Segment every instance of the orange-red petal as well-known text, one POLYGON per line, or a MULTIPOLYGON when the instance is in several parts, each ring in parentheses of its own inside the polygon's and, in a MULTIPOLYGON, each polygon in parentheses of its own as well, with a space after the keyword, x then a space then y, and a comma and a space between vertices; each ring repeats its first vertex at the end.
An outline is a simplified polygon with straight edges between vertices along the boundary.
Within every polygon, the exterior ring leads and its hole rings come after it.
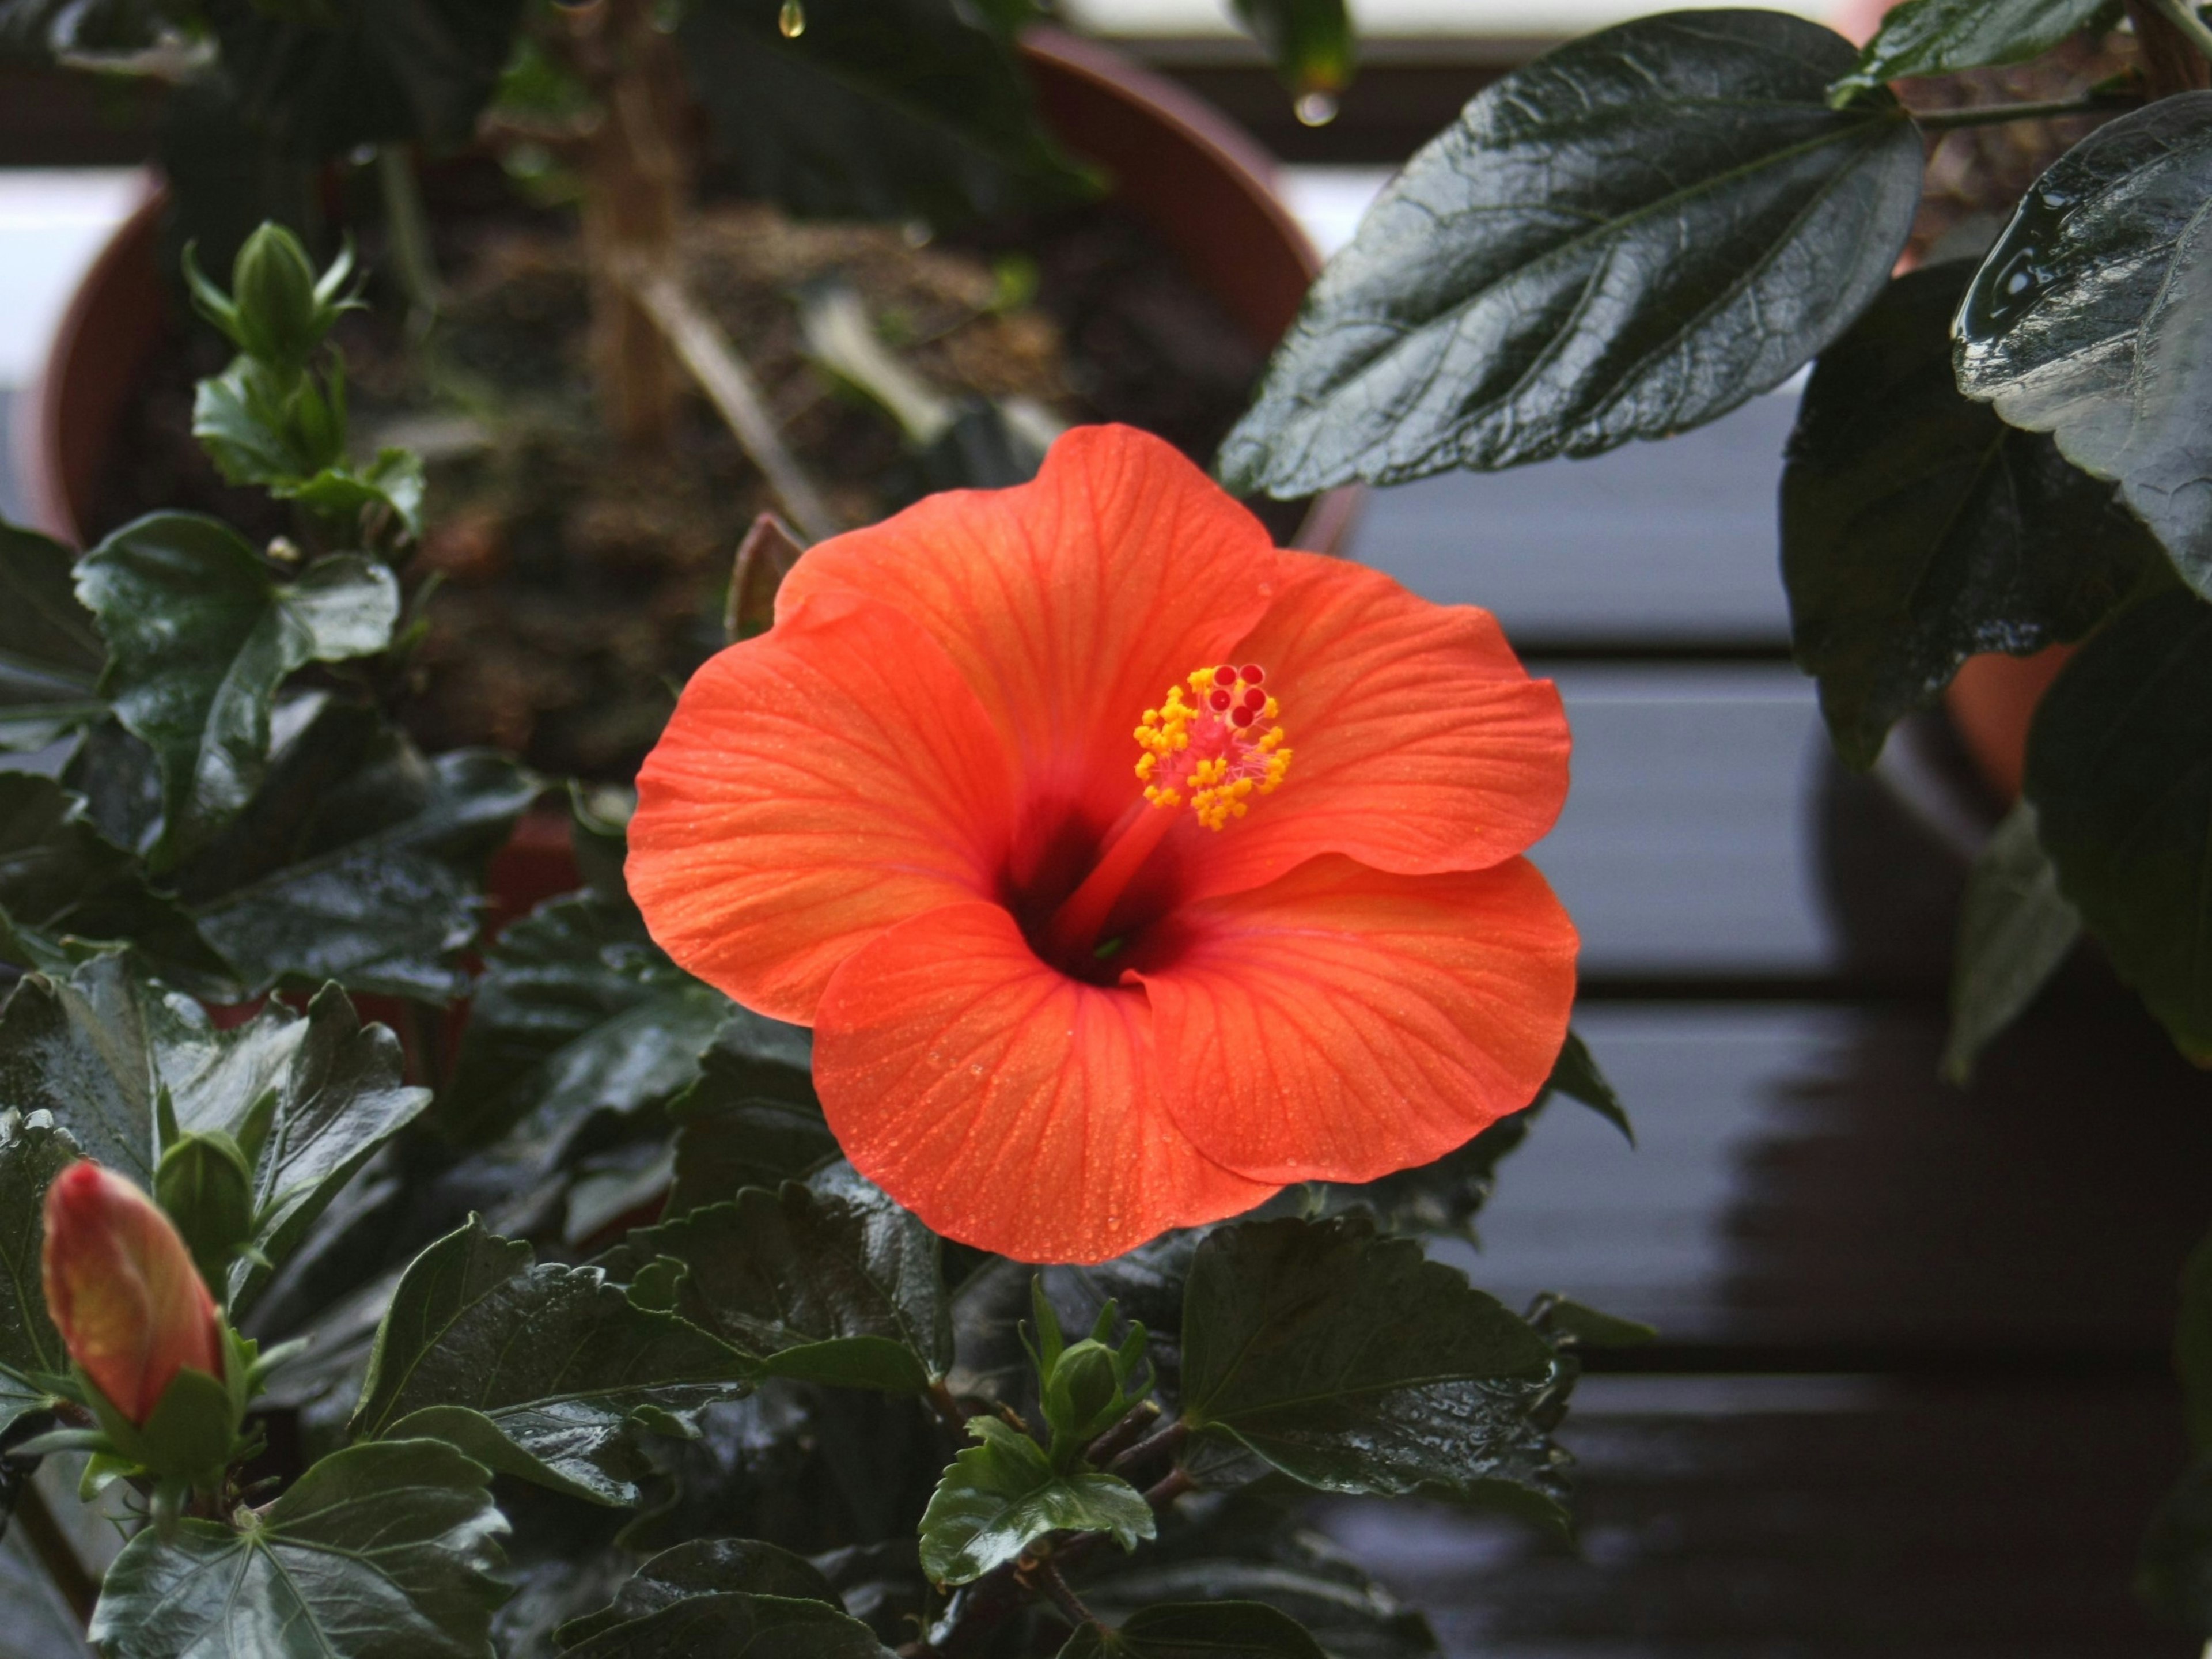
POLYGON ((779 592, 779 617, 812 596, 831 591, 857 592, 888 603, 921 623, 949 652, 1014 749, 1031 796, 1075 807, 1100 830, 1137 797, 1132 731, 1142 713, 1194 668, 1221 660, 1262 615, 1287 569, 1261 522, 1167 443, 1131 428, 1103 425, 1071 430, 1054 444, 1036 479, 1012 489, 935 495, 884 522, 823 542, 803 556, 779 592))
POLYGON ((1137 974, 1151 999, 1161 1091, 1169 1112, 1202 1152, 1256 1182, 1363 1181, 1432 1161, 1534 1098, 1561 1048, 1574 994, 1577 932, 1540 873, 1518 858, 1476 872, 1397 876, 1332 855, 1311 861, 1266 888, 1200 902, 1173 918, 1164 965, 1137 974))
POLYGON ((1266 667, 1294 760, 1283 785, 1220 833, 1184 839, 1176 888, 1187 898, 1261 886, 1319 853, 1340 852, 1376 869, 1407 874, 1483 868, 1523 852, 1552 827, 1567 794, 1571 737, 1556 687, 1528 677, 1491 613, 1469 606, 1440 606, 1418 598, 1382 573, 1315 555, 1281 554, 1294 576, 1237 653, 1266 667))
POLYGON ((1170 1228, 1218 1219, 1256 1206, 1273 1190, 1231 1174, 1200 1154, 1162 1108, 1152 1083, 1151 1016, 1142 991, 1083 985, 1039 962, 1003 908, 972 902, 945 908, 886 932, 856 954, 833 978, 818 1009, 814 1079, 831 1128, 853 1164, 942 1235, 1024 1261, 1096 1261, 1123 1252, 1170 1228))
POLYGON ((806 1024, 830 975, 868 939, 908 917, 992 891, 1006 860, 1016 790, 1003 745, 951 660, 918 626, 886 605, 830 593, 788 612, 768 635, 722 652, 695 674, 639 778, 639 805, 629 829, 629 886, 654 938, 680 965, 753 1010, 806 1024))

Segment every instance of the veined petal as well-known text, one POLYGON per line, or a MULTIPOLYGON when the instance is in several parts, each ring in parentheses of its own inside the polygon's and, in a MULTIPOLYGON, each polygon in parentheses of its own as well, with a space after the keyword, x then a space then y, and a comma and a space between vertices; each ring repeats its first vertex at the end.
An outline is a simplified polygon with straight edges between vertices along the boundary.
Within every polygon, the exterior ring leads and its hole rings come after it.
POLYGON ((1016 789, 1004 745, 951 662, 920 627, 887 606, 844 594, 828 594, 788 611, 769 634, 720 653, 694 676, 640 776, 626 878, 654 939, 685 969, 756 1011, 786 1020, 811 1023, 823 988, 842 962, 875 934, 911 916, 992 892, 1007 859, 1016 789))
POLYGON ((1152 1086, 1150 1013, 1141 990, 1083 985, 1039 962, 1004 908, 967 902, 909 921, 872 940, 839 970, 821 1000, 815 1030, 815 1082, 832 1131, 854 1166, 945 1237, 1029 1261, 1096 1261, 1121 1253, 1170 1228, 1221 1218, 1259 1205, 1274 1189, 1234 1176, 1200 1154, 1162 1108, 1152 1086))
POLYGON ((1417 598, 1382 573, 1315 555, 1282 553, 1294 576, 1236 653, 1266 667, 1295 759, 1280 789, 1220 833, 1182 839, 1176 889, 1188 898, 1259 887, 1320 853, 1343 853, 1373 868, 1409 875, 1482 868, 1522 853, 1553 826, 1568 791, 1571 737, 1556 687, 1528 677, 1491 613, 1469 606, 1439 606, 1417 598))
POLYGON ((1565 1036, 1575 985, 1576 930, 1540 874, 1523 859, 1473 872, 1403 877, 1332 855, 1315 860, 1265 888, 1200 902, 1175 915, 1171 936, 1145 947, 1164 964, 1133 974, 1151 996, 1160 1089, 1169 1112, 1203 1152, 1255 1181, 1364 1181, 1431 1161, 1533 1099, 1546 1080, 1565 1036))
POLYGON ((1100 831, 1134 799, 1133 729, 1142 712, 1197 666, 1221 660, 1261 616, 1288 571, 1263 525, 1167 443, 1131 428, 1106 425, 1071 430, 1055 443, 1032 483, 998 492, 960 491, 932 496, 883 523, 823 541, 801 557, 779 592, 779 618, 814 594, 844 590, 878 599, 918 621, 948 652, 1018 754, 1030 795, 1073 807, 1100 831))

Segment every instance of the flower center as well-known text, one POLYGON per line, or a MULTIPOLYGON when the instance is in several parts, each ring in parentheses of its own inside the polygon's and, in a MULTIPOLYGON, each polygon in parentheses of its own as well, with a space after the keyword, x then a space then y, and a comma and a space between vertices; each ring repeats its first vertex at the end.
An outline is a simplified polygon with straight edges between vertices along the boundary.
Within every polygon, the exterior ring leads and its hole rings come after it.
POLYGON ((1293 756, 1277 722, 1278 703, 1266 690, 1264 669, 1249 664, 1238 667, 1224 665, 1193 671, 1184 685, 1170 686, 1160 708, 1146 709, 1133 737, 1143 752, 1134 767, 1147 800, 1157 808, 1171 810, 1188 799, 1201 824, 1217 832, 1249 811, 1248 798, 1278 788, 1293 756))
POLYGON ((1095 867, 1053 916, 1047 933, 1049 950, 1065 960, 1079 959, 1093 950, 1099 933, 1133 880, 1176 820, 1176 810, 1188 801, 1200 824, 1216 833, 1247 814, 1251 797, 1270 793, 1281 784, 1293 756, 1277 722, 1278 702, 1265 689, 1266 672, 1258 665, 1199 668, 1167 692, 1159 707, 1146 709, 1133 735, 1141 751, 1134 769, 1151 811, 1138 811, 1103 848, 1095 867))

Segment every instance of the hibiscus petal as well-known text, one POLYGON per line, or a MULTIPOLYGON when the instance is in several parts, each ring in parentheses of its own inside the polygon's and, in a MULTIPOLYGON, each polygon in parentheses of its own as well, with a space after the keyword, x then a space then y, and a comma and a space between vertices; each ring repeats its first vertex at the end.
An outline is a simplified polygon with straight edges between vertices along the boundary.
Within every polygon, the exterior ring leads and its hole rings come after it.
POLYGON ((779 592, 779 617, 810 596, 831 590, 857 592, 888 603, 920 622, 947 649, 1014 747, 1033 794, 1074 805, 1100 830, 1137 797, 1132 731, 1143 712, 1194 668, 1223 660, 1264 611, 1287 571, 1261 523, 1164 441, 1127 427, 1078 428, 1054 442, 1036 479, 1012 489, 935 495, 884 522, 820 543, 800 559, 779 592))
POLYGON ((1282 786, 1221 832, 1180 837, 1178 890, 1188 897, 1256 888, 1320 853, 1343 853, 1374 868, 1406 874, 1482 868, 1522 853, 1552 827, 1566 797, 1571 738, 1556 687, 1528 677, 1490 612, 1423 601, 1378 571, 1309 554, 1285 553, 1294 576, 1237 653, 1266 667, 1294 761, 1282 786))
POLYGON ((1200 1154, 1158 1103, 1152 1079, 1151 1017, 1141 991, 1083 985, 1040 963, 1005 909, 971 902, 939 910, 884 933, 842 967, 820 1002, 816 1028, 815 1082, 832 1131, 854 1166, 942 1235, 1023 1261, 1096 1261, 1123 1252, 1168 1229, 1222 1218, 1260 1204, 1274 1190, 1231 1174, 1200 1154))
POLYGON ((1342 856, 1318 858, 1266 888, 1202 902, 1176 914, 1169 936, 1144 947, 1161 965, 1133 974, 1151 996, 1160 1086, 1169 1111, 1202 1152, 1255 1181, 1363 1181, 1432 1161, 1535 1097, 1561 1048, 1574 994, 1577 932, 1540 872, 1518 858, 1482 871, 1408 877, 1370 870, 1342 856))
POLYGON ((639 775, 639 805, 629 828, 629 886, 655 939, 685 969, 760 1013, 806 1024, 830 976, 866 940, 905 918, 991 892, 1007 857, 1015 785, 1003 745, 953 665, 920 628, 887 606, 830 594, 787 613, 768 635, 720 653, 691 678, 661 739, 639 775))

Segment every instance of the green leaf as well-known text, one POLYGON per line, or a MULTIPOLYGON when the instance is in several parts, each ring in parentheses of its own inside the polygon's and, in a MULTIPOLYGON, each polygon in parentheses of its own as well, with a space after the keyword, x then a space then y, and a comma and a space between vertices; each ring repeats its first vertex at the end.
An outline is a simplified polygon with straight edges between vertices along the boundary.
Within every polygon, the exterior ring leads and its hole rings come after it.
POLYGON ((1249 411, 1224 443, 1218 468, 1231 489, 1296 497, 1358 478, 1391 483, 1461 466, 1486 469, 1607 450, 1631 439, 1662 437, 1712 419, 1783 380, 1840 334, 1881 289, 1909 231, 1921 192, 1922 139, 1887 92, 1839 112, 1827 108, 1825 88, 1853 62, 1849 43, 1815 23, 1771 11, 1713 10, 1643 18, 1570 43, 1489 86, 1398 175, 1314 286, 1249 411))
POLYGON ((45 1407, 50 1395, 37 1378, 66 1375, 70 1362, 48 1314, 42 1286, 43 1200, 46 1187, 78 1154, 77 1147, 46 1113, 0 1115, 0 1437, 24 1415, 45 1407))
POLYGON ((164 28, 179 21, 179 6, 160 0, 0 0, 0 49, 42 51, 54 55, 138 52, 155 46, 164 28))
POLYGON ((1231 1437, 1291 1477, 1324 1490, 1397 1495, 1428 1488, 1465 1497, 1500 1481, 1525 1488, 1553 1504, 1561 1501, 1564 1455, 1551 1447, 1533 1417, 1553 1381, 1553 1349, 1541 1336, 1454 1269, 1427 1261, 1415 1241, 1379 1237, 1365 1218, 1346 1217, 1314 1224, 1294 1219, 1243 1224, 1210 1233, 1195 1253, 1184 1301, 1182 1386, 1184 1419, 1203 1435, 1231 1437))
POLYGON ((1658 1335, 1656 1327, 1604 1313, 1569 1298, 1547 1292, 1530 1317, 1532 1324, 1558 1346, 1585 1350, 1627 1348, 1647 1345, 1658 1335))
POLYGON ((744 1659, 757 1652, 764 1659, 886 1659, 887 1651, 867 1626, 821 1602, 730 1592, 690 1596, 645 1616, 599 1632, 580 1645, 564 1650, 568 1659, 744 1659))
POLYGON ((749 1539, 715 1538, 695 1540, 656 1554, 641 1564, 607 1607, 560 1626, 555 1639, 565 1649, 684 1600, 705 1595, 733 1593, 821 1602, 842 1612, 838 1596, 819 1571, 808 1561, 772 1544, 749 1539))
POLYGON ((1108 1659, 1108 1656, 1127 1656, 1127 1659, 1323 1659, 1322 1650, 1310 1633, 1287 1615, 1259 1601, 1218 1600, 1152 1606, 1141 1609, 1110 1632, 1094 1623, 1079 1627, 1060 1650, 1060 1659, 1108 1659))
POLYGON ((1839 100, 1856 90, 1901 78, 1947 75, 1970 69, 2023 62, 2038 57, 2116 9, 2110 0, 1907 0, 1887 12, 1852 72, 1838 82, 1833 91, 1839 100))
POLYGON ((1571 1028, 1539 1100, 1540 1103, 1553 1093, 1563 1094, 1596 1112, 1618 1128, 1632 1146, 1636 1143, 1633 1127, 1621 1099, 1598 1066, 1585 1042, 1571 1028))
POLYGON ((448 1001, 466 994, 470 981, 459 957, 477 936, 485 866, 541 789, 538 781, 508 757, 483 750, 457 750, 427 762, 398 734, 390 734, 360 769, 303 806, 295 846, 269 849, 295 857, 197 910, 202 931, 252 988, 335 981, 350 990, 448 1001))
POLYGON ((1352 24, 1343 0, 1231 0, 1236 15, 1268 54, 1285 85, 1297 96, 1334 94, 1352 81, 1355 55, 1352 24))
POLYGON ((2152 1521, 2136 1576, 2137 1594, 2154 1609, 2197 1638, 2212 1638, 2212 1460, 2200 1459, 2170 1493, 2152 1521))
POLYGON ((24 967, 58 967, 69 957, 62 945, 74 939, 131 943, 153 963, 194 988, 219 994, 232 988, 229 967, 205 942, 192 920, 173 900, 152 890, 137 858, 109 841, 90 820, 86 802, 45 775, 0 771, 0 907, 21 950, 0 949, 24 967))
POLYGON ((2212 92, 2166 97, 2100 128, 2059 160, 2031 188, 1971 284, 1955 324, 1957 383, 1966 395, 1990 402, 2010 424, 2051 434, 2066 458, 2098 477, 2118 481, 2120 497, 2156 536, 2185 579, 2201 592, 2212 593, 2212 92))
POLYGON ((611 1276, 631 1282, 633 1297, 669 1309, 760 1362, 767 1373, 835 1385, 901 1392, 925 1391, 951 1364, 951 1338, 937 1237, 917 1219, 847 1169, 818 1177, 815 1188, 788 1182, 776 1193, 756 1188, 653 1228, 636 1231, 601 1261, 611 1276))
POLYGON ((665 1102, 700 1078, 701 1059, 731 1013, 729 1000, 675 966, 653 942, 635 906, 586 893, 551 901, 507 930, 486 955, 485 970, 476 984, 453 1085, 441 1114, 441 1125, 464 1145, 483 1144, 527 1118, 535 1135, 558 1139, 598 1111, 629 1115, 665 1102))
POLYGON ((2212 1235, 2198 1243, 2185 1266, 2181 1281, 2181 1307, 2175 1342, 2176 1369, 2180 1381, 2191 1445, 2199 1455, 2212 1455, 2212 1235))
POLYGON ((508 1528, 489 1497, 487 1472, 450 1448, 428 1440, 354 1446, 321 1460, 265 1510, 242 1512, 242 1527, 195 1519, 140 1531, 108 1571, 89 1633, 106 1659, 186 1659, 186 1656, 255 1656, 255 1659, 485 1659, 490 1614, 507 1592, 494 1577, 502 1560, 497 1540, 508 1528))
POLYGON ((319 21, 285 21, 275 6, 252 0, 204 0, 220 43, 223 66, 245 114, 287 150, 308 158, 343 155, 361 144, 399 139, 444 149, 465 145, 513 51, 522 0, 319 0, 308 15, 319 21))
POLYGON ((74 553, 38 533, 0 522, 0 749, 21 750, 40 749, 70 730, 100 718, 106 708, 96 689, 106 652, 88 616, 75 597, 74 553))
POLYGON ((695 91, 712 119, 718 146, 742 195, 773 200, 799 216, 927 221, 941 224, 1069 203, 1085 194, 1087 183, 1039 125, 1010 41, 979 15, 948 0, 801 0, 804 32, 787 38, 778 26, 785 0, 698 0, 686 8, 678 37, 695 91))
POLYGON ((2177 588, 2130 607, 2087 641, 2045 694, 2030 733, 2026 792, 2037 811, 2037 836, 2057 872, 2059 890, 2185 1054, 2212 1060, 2212 891, 2203 878, 2208 845, 2212 845, 2212 606, 2177 588))
POLYGON ((528 1244, 493 1236, 475 1219, 419 1255, 400 1279, 379 1330, 351 1428, 360 1438, 404 1438, 423 1433, 453 1438, 473 1454, 489 1450, 501 1468, 605 1504, 635 1504, 648 1467, 629 1428, 641 1411, 683 1422, 701 1407, 740 1396, 750 1385, 751 1365, 722 1342, 671 1316, 637 1306, 598 1268, 532 1263, 528 1244), (517 1457, 482 1433, 488 1424, 517 1457))
POLYGON ((702 1060, 700 1081, 670 1105, 669 1116, 679 1125, 675 1153, 675 1179, 666 1212, 673 1217, 732 1197, 744 1187, 775 1188, 787 1180, 805 1180, 842 1158, 816 1100, 811 1081, 811 1038, 808 1031, 733 1008, 718 1039, 702 1060))
POLYGON ((1107 1532, 1127 1550, 1155 1535, 1155 1519, 1141 1493, 1118 1477, 1097 1472, 1055 1475, 1042 1448, 1018 1429, 994 1417, 970 1419, 968 1431, 982 1443, 957 1454, 931 1499, 921 1523, 921 1563, 932 1581, 945 1584, 967 1583, 1019 1555, 1030 1545, 1054 1530, 1107 1532))
POLYGON ((334 661, 374 653, 387 646, 400 605, 397 582, 389 569, 357 555, 322 559, 293 584, 278 583, 253 548, 219 520, 165 513, 141 519, 109 537, 78 565, 78 595, 94 614, 112 654, 100 685, 124 725, 153 748, 163 770, 167 819, 163 840, 170 861, 198 848, 248 800, 262 780, 269 758, 270 702, 285 677, 311 661, 334 661))
POLYGON ((2112 489, 2068 463, 2048 436, 2021 431, 1959 392, 1952 369, 1949 325, 1974 268, 1962 261, 1917 270, 1892 283, 1850 332, 1821 356, 1802 404, 1782 485, 1783 574, 1790 599, 1796 661, 1820 681, 1822 708, 1838 752, 1854 767, 1872 765, 1893 721, 1933 699, 1969 654, 1992 651, 2024 654, 2083 635, 2159 561, 2155 544, 2116 501, 2112 489))
POLYGON ((1942 1064, 1944 1077, 1965 1087, 1981 1050, 2018 1017, 2069 955, 2081 933, 2081 916, 2059 890, 2057 875, 2039 840, 2034 807, 2023 799, 2000 823, 1972 866, 1962 911, 1950 987, 1951 1025, 1942 1064))

